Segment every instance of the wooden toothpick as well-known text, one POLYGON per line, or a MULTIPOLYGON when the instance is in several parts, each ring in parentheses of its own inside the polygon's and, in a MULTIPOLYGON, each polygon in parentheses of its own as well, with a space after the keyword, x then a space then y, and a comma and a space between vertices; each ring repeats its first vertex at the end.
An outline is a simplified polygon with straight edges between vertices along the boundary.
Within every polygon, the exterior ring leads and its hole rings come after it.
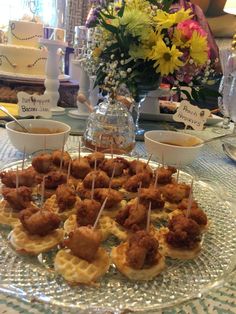
POLYGON ((95 222, 93 226, 93 230, 96 228, 98 223, 103 210, 104 210, 106 203, 108 199, 108 196, 107 196, 104 201, 99 212, 95 222))
POLYGON ((59 170, 61 173, 62 169, 63 162, 64 152, 65 140, 65 136, 64 134, 62 147, 61 154, 60 166, 59 170))
POLYGON ((93 200, 94 196, 95 181, 96 176, 97 175, 93 174, 92 184, 91 193, 91 200, 93 200))
POLYGON ((23 153, 22 166, 22 170, 24 170, 25 158, 25 153, 26 155, 25 149, 25 145, 24 147, 23 153))
POLYGON ((45 176, 43 176, 43 180, 41 186, 41 193, 40 208, 40 212, 42 209, 43 204, 44 200, 45 188, 45 176))
POLYGON ((154 188, 158 187, 157 186, 158 178, 158 174, 157 169, 160 167, 157 168, 155 173, 156 173, 155 177, 154 188))
POLYGON ((151 153, 147 161, 146 166, 147 167, 148 166, 151 159, 152 158, 152 154, 151 153))
POLYGON ((81 142, 79 138, 79 143, 78 152, 78 156, 80 162, 81 154, 81 142))
POLYGON ((192 207, 193 195, 193 180, 192 178, 190 189, 188 201, 187 214, 186 213, 187 219, 190 215, 190 212, 192 207))
POLYGON ((67 180, 66 178, 67 185, 68 183, 71 171, 71 166, 72 160, 70 160, 68 167, 67 176, 67 180))
POLYGON ((149 206, 147 214, 147 222, 146 231, 149 232, 150 227, 151 213, 151 205, 152 205, 150 200, 149 205, 149 206))
POLYGON ((179 178, 179 169, 177 169, 177 172, 176 181, 178 184, 179 178))

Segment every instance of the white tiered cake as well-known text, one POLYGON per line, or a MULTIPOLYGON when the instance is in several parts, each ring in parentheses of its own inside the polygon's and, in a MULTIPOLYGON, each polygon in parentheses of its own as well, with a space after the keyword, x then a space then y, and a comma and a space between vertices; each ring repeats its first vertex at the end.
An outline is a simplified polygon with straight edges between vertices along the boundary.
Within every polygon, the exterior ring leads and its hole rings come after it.
POLYGON ((39 39, 43 37, 43 24, 39 23, 24 21, 10 21, 9 24, 8 36, 8 40, 7 44, 0 44, 0 74, 7 74, 21 77, 22 76, 45 76, 45 66, 47 58, 47 52, 46 48, 40 48, 39 43, 39 39))

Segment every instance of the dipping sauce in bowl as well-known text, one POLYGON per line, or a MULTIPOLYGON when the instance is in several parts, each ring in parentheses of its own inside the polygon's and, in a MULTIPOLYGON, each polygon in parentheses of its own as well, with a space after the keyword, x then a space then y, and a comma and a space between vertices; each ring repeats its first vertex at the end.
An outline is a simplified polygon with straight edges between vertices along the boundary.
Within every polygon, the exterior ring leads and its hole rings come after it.
MULTIPOLYGON (((63 132, 63 129, 52 129, 40 127, 33 127, 29 126, 28 128, 27 126, 27 131, 28 129, 29 133, 36 134, 52 134, 59 133, 63 132)), ((21 128, 16 128, 15 130, 19 132, 25 133, 23 129, 21 128)))
POLYGON ((7 123, 6 126, 7 133, 11 142, 14 147, 20 151, 24 151, 28 154, 30 154, 40 150, 49 149, 53 150, 62 148, 63 142, 65 143, 68 138, 71 128, 70 126, 64 123, 57 121, 46 119, 21 119, 20 123, 28 129, 30 133, 26 133, 13 121, 7 123))
POLYGON ((165 164, 170 165, 174 165, 178 166, 192 163, 197 157, 200 152, 202 146, 202 140, 197 137, 183 132, 167 131, 156 130, 154 131, 149 131, 144 134, 145 143, 146 151, 150 154, 160 162, 164 161, 165 164))

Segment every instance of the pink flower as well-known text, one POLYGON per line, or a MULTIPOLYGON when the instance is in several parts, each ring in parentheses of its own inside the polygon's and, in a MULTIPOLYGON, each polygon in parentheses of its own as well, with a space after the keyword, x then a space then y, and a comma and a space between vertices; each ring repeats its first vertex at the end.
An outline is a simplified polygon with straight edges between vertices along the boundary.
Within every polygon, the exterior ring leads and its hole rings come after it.
POLYGON ((189 39, 191 38, 194 31, 198 31, 197 32, 202 35, 200 36, 206 37, 207 35, 206 31, 202 29, 199 23, 193 20, 187 20, 182 22, 177 25, 177 29, 181 30, 182 34, 187 38, 185 39, 189 39))

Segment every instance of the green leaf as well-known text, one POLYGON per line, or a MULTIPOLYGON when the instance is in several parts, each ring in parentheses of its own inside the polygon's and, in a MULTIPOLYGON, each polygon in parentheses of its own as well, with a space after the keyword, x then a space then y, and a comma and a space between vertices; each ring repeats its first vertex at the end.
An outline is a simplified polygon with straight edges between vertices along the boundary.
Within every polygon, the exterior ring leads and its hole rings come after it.
POLYGON ((181 90, 181 93, 185 94, 188 100, 191 102, 193 99, 190 93, 186 90, 181 90))
POLYGON ((112 33, 117 33, 117 28, 115 26, 108 24, 103 20, 101 21, 103 22, 101 22, 104 28, 112 33))
POLYGON ((109 14, 107 14, 102 11, 101 10, 100 15, 102 15, 107 18, 110 19, 115 19, 116 17, 109 14))
POLYGON ((123 2, 122 6, 118 13, 118 16, 121 17, 123 16, 125 7, 125 2, 123 2))

